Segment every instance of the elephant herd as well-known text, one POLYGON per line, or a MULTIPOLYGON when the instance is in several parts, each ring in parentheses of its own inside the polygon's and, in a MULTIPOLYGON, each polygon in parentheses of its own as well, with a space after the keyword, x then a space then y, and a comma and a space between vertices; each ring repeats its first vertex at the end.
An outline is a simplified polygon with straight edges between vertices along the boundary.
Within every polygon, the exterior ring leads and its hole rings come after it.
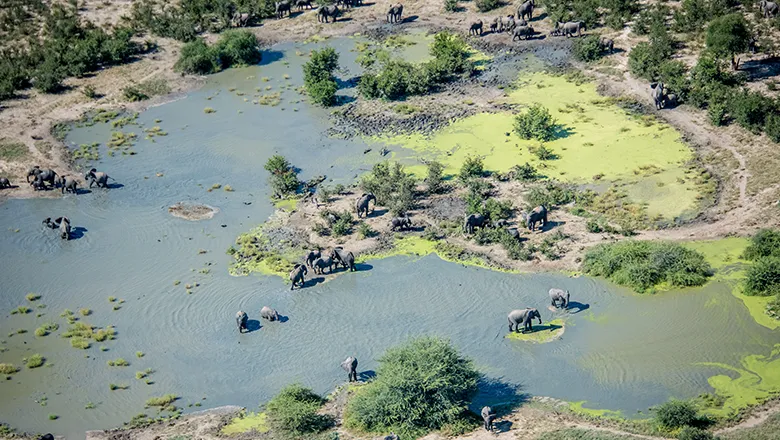
MULTIPOLYGON (((42 169, 36 165, 27 172, 27 181, 35 191, 53 189, 59 187, 62 193, 71 192, 77 195, 78 189, 78 180, 74 177, 67 175, 62 175, 57 179, 58 174, 53 169, 42 169)), ((89 181, 89 188, 96 184, 98 188, 108 188, 108 179, 115 180, 103 172, 98 172, 95 168, 91 168, 84 176, 84 180, 89 181)), ((8 182, 9 187, 11 182, 8 182)))
MULTIPOLYGON (((510 332, 521 332, 521 324, 523 333, 533 331, 532 324, 533 319, 537 319, 540 326, 542 323, 541 315, 537 308, 526 307, 525 309, 516 309, 511 311, 507 316, 510 332)), ((552 307, 566 310, 570 302, 570 292, 552 287, 548 292, 551 302, 552 307), (560 301, 560 307, 558 304, 560 301)))
MULTIPOLYGON (((349 9, 354 7, 363 6, 363 0, 336 0, 335 4, 320 6, 317 10, 317 20, 321 23, 327 23, 336 22, 342 11, 339 7, 345 9, 349 9)), ((275 2, 275 15, 277 19, 291 16, 292 9, 295 8, 299 11, 306 9, 313 9, 312 0, 283 0, 275 2)), ((387 23, 398 23, 402 22, 403 4, 394 4, 389 9, 387 15, 387 23)), ((250 18, 248 14, 236 14, 233 21, 239 24, 248 22, 250 18)))
POLYGON ((301 289, 305 283, 305 277, 308 273, 308 268, 311 268, 315 274, 324 274, 324 269, 328 267, 328 273, 333 273, 333 267, 341 266, 350 271, 356 271, 355 260, 354 253, 343 250, 343 247, 337 246, 332 249, 330 253, 323 254, 320 249, 309 251, 305 257, 303 264, 296 264, 289 275, 291 286, 290 290, 292 290, 297 286, 301 289))
MULTIPOLYGON (((464 233, 473 234, 476 228, 484 228, 490 226, 494 228, 506 227, 507 223, 506 220, 497 220, 491 224, 485 216, 481 214, 476 213, 466 215, 464 220, 463 229, 464 233)), ((522 213, 521 217, 530 231, 535 231, 537 222, 541 224, 540 230, 548 224, 548 212, 545 206, 540 205, 535 208, 529 213, 522 213)), ((507 232, 515 238, 519 239, 519 231, 515 228, 511 228, 507 227, 507 232)))

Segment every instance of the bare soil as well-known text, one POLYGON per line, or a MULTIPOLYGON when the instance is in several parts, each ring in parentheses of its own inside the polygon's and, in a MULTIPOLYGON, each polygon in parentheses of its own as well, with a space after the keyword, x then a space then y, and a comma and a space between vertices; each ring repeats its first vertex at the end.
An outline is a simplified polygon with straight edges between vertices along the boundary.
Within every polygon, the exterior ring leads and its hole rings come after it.
POLYGON ((169 207, 168 210, 173 216, 187 220, 195 221, 213 218, 215 214, 220 211, 218 209, 207 205, 189 204, 181 202, 169 207))

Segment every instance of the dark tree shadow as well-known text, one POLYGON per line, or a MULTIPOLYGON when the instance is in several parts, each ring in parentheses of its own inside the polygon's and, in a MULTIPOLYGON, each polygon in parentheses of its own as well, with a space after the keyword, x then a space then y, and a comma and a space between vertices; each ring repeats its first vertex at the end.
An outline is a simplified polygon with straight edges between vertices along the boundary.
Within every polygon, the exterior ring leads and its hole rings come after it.
POLYGON ((376 372, 373 370, 367 370, 358 373, 358 380, 364 382, 370 381, 374 379, 376 376, 376 372))
POLYGON ((335 79, 337 84, 338 89, 346 89, 353 88, 357 86, 360 80, 361 76, 354 76, 344 80, 337 78, 335 79))
POLYGON ((401 24, 405 23, 408 23, 416 21, 419 17, 420 16, 414 15, 406 17, 404 17, 400 22, 401 24))
POLYGON ((757 80, 776 76, 780 75, 780 58, 776 57, 767 58, 756 60, 749 60, 741 63, 740 70, 746 73, 750 81, 751 80, 757 80))
POLYGON ((284 57, 284 53, 280 51, 272 50, 262 51, 262 56, 259 66, 267 65, 282 59, 284 57))
POLYGON ((343 95, 338 95, 335 97, 336 101, 336 105, 342 105, 351 103, 356 101, 358 99, 357 98, 353 96, 343 95))
POLYGON ((303 14, 305 12, 303 11, 291 11, 289 16, 288 18, 292 19, 303 14))
POLYGON ((78 226, 71 228, 70 239, 73 240, 77 240, 83 238, 85 233, 88 231, 86 228, 78 226))
POLYGON ((579 313, 590 308, 590 304, 585 304, 575 301, 570 301, 568 304, 567 309, 568 313, 573 314, 579 313))
POLYGON ((249 333, 260 330, 262 326, 259 320, 252 319, 248 319, 247 321, 246 332, 249 333))
MULTIPOLYGON (((482 406, 489 406, 495 411, 497 419, 507 416, 523 404, 529 400, 530 396, 526 393, 522 392, 522 385, 510 383, 500 379, 491 378, 484 376, 479 379, 478 386, 479 392, 471 404, 470 409, 476 417, 475 421, 481 424, 482 420, 480 414, 482 406)), ((499 432, 507 432, 512 426, 512 422, 507 420, 496 420, 493 424, 494 431, 499 432)))

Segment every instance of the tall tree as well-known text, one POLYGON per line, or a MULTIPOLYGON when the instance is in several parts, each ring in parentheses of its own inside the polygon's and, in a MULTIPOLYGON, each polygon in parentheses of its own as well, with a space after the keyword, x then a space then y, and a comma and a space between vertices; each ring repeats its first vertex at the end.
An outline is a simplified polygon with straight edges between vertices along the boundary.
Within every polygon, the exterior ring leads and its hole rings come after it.
POLYGON ((711 22, 707 30, 706 45, 708 50, 712 52, 715 56, 721 59, 730 59, 732 68, 737 71, 739 64, 739 59, 736 55, 746 52, 751 38, 751 32, 746 21, 741 13, 734 13, 717 18, 711 22))

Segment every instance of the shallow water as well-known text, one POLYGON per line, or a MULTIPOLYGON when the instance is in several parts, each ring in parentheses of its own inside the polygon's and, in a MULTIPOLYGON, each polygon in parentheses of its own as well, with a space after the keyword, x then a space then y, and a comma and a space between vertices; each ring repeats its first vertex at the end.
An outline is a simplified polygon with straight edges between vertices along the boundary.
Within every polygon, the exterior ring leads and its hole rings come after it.
MULTIPOLYGON (((0 384, 0 420, 23 430, 50 431, 80 438, 85 430, 116 426, 142 411, 145 399, 173 392, 182 397, 179 406, 202 401, 204 407, 233 404, 255 407, 288 383, 298 381, 324 394, 346 379, 338 364, 348 355, 358 356, 361 371, 371 371, 384 349, 415 335, 434 334, 450 338, 490 378, 521 386, 521 392, 587 402, 588 407, 621 410, 628 415, 673 396, 686 397, 708 390, 707 378, 724 370, 696 365, 699 361, 737 365, 747 354, 766 353, 780 340, 780 333, 757 325, 725 285, 714 284, 702 289, 642 297, 598 280, 551 275, 513 275, 447 263, 433 256, 416 259, 396 257, 370 262, 359 271, 294 293, 276 277, 229 277, 226 250, 237 235, 264 221, 272 212, 262 165, 278 151, 299 168, 304 179, 323 174, 345 183, 381 158, 360 141, 326 138, 326 111, 290 101, 299 99, 293 90, 286 91, 278 108, 251 104, 254 87, 279 89, 287 72, 294 87, 301 84, 300 67, 306 57, 294 55, 319 45, 280 45, 262 66, 224 72, 184 99, 145 111, 138 119, 146 128, 158 124, 170 135, 137 142, 133 157, 104 157, 97 165, 124 186, 50 200, 13 200, 0 205, 0 248, 7 257, 0 269, 1 346, 0 361, 22 365, 22 357, 41 352, 53 366, 22 370, 0 384), (545 345, 505 340, 507 311, 529 305, 542 309, 544 322, 552 319, 545 292, 553 286, 571 290, 573 300, 589 307, 570 316, 563 339, 545 345), (67 327, 61 311, 92 308, 93 314, 80 320, 98 326, 115 325, 119 336, 85 351, 72 348, 59 334, 67 327), (254 320, 263 305, 271 305, 290 319, 241 336, 236 331, 233 316, 241 308, 254 320), (167 206, 182 200, 217 206, 221 211, 211 220, 190 222, 169 216, 167 206), (39 223, 44 217, 68 216, 79 229, 78 238, 65 243, 39 223), (31 292, 39 293, 47 307, 24 316, 8 314, 31 292), (60 332, 38 339, 32 331, 46 321, 59 322, 60 332), (155 370, 148 386, 133 376, 149 367, 155 370), (108 367, 106 361, 122 357, 131 362, 129 367, 108 367), (205 191, 216 183, 232 185, 236 192, 205 191), (109 383, 131 385, 127 390, 109 391, 109 383), (108 296, 126 300, 115 312, 108 296), (184 285, 199 283, 188 296, 184 285), (6 336, 22 327, 28 334, 6 336), (48 421, 48 413, 61 416, 57 421, 48 421), (218 112, 205 115, 207 105, 218 112), (97 408, 83 409, 91 401, 97 408)), ((110 127, 101 124, 74 130, 67 140, 75 144, 108 140, 110 127)), ((350 39, 328 41, 341 50, 342 80, 357 75, 350 39)), ((494 400, 501 387, 494 387, 479 400, 494 400)), ((140 127, 125 127, 124 131, 143 132, 140 127)), ((394 151, 398 158, 408 157, 404 151, 394 151)))

